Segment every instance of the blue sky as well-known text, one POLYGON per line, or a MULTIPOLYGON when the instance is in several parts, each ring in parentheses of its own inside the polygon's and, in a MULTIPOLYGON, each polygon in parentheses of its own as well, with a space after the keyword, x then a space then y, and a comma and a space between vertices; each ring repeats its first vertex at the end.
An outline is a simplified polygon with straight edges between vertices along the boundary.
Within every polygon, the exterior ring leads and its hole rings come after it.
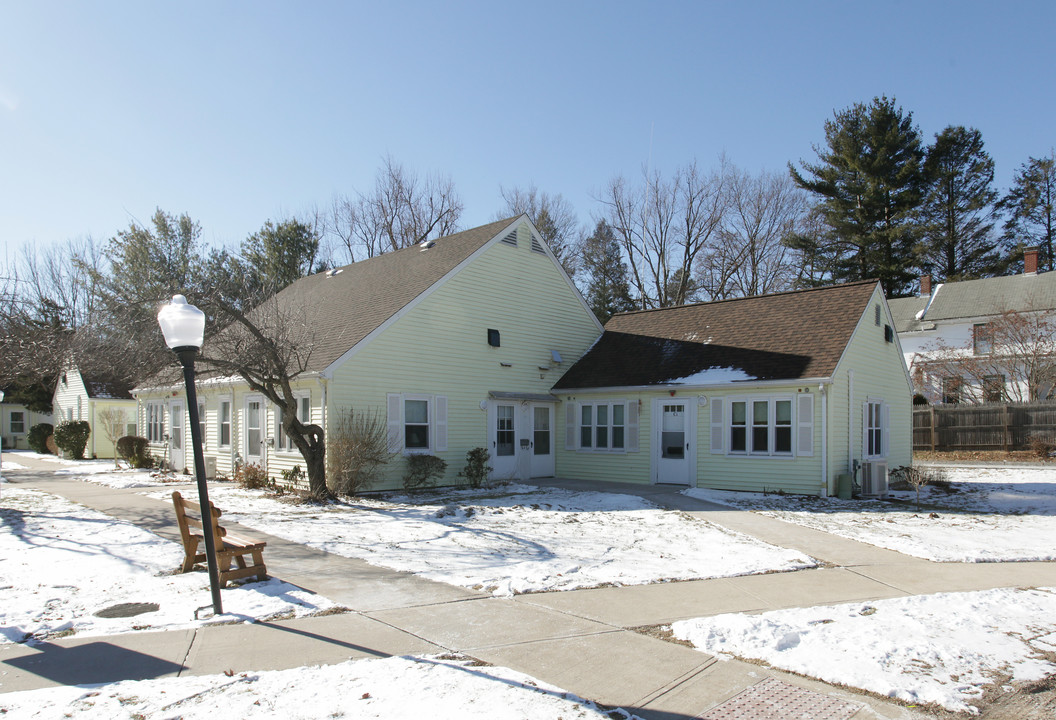
POLYGON ((414 172, 450 174, 465 203, 464 226, 488 222, 502 205, 499 187, 529 186, 566 196, 586 223, 599 208, 594 198, 616 173, 636 179, 647 160, 663 172, 695 159, 705 168, 716 166, 720 152, 745 170, 783 170, 788 161, 811 160, 832 112, 886 93, 911 113, 927 140, 949 124, 979 128, 996 164, 1002 190, 1027 156, 1047 154, 1056 142, 1053 42, 1056 2, 539 2, 527 3, 179 2, 71 2, 0 0, 0 239, 7 250, 29 243, 50 244, 85 235, 104 241, 134 220, 147 221, 156 207, 196 218, 208 243, 236 244, 263 224, 371 187, 376 170, 387 153, 414 172))

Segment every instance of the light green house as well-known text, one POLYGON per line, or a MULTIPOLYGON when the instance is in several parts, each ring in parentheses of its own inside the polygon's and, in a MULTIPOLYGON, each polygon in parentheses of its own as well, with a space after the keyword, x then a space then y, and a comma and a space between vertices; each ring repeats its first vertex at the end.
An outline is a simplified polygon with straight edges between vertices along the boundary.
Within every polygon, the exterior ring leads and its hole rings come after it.
POLYGON ((107 378, 83 374, 75 364, 69 364, 59 377, 52 399, 54 422, 56 428, 61 422, 77 420, 88 422, 91 430, 85 452, 87 458, 115 458, 114 441, 127 434, 137 434, 136 404, 132 397, 128 384, 107 378))
MULTIPOLYGON (((305 369, 293 384, 301 419, 321 425, 329 440, 337 419, 351 408, 383 419, 393 457, 376 489, 400 488, 409 455, 434 454, 447 461, 446 483, 455 483, 470 448, 488 448, 493 478, 521 480, 547 476, 832 495, 838 474, 856 471, 859 483, 884 467, 910 464, 910 386, 884 296, 876 282, 619 315, 603 329, 526 216, 501 221, 301 279, 277 295, 276 306, 312 330, 304 345, 305 369)), ((197 392, 208 475, 230 476, 237 462, 257 463, 273 478, 305 461, 279 430, 281 415, 239 378, 202 378, 197 392)), ((152 452, 179 470, 191 464, 182 384, 156 384, 135 389, 141 433, 151 442, 152 452)))
MULTIPOLYGON (((434 454, 448 461, 445 483, 454 483, 470 448, 488 447, 496 476, 529 478, 555 475, 559 427, 558 399, 549 392, 555 381, 600 336, 602 328, 526 215, 501 221, 301 279, 276 296, 280 308, 303 315, 312 329, 305 369, 293 385, 302 419, 321 424, 328 437, 337 417, 350 409, 378 415, 388 425, 390 448, 395 454, 377 488, 400 488, 410 454, 434 454)), ((204 378, 197 387, 207 474, 230 476, 237 461, 259 464, 273 478, 305 461, 278 429, 281 419, 276 409, 236 378, 204 378)), ((155 384, 135 389, 141 433, 150 440, 152 452, 179 470, 191 464, 182 385, 155 384)))
POLYGON ((641 483, 663 483, 720 489, 835 495, 839 474, 850 474, 868 495, 886 492, 886 470, 911 463, 911 389, 886 300, 878 283, 869 282, 617 315, 607 324, 601 340, 556 383, 553 392, 564 402, 564 447, 558 458, 559 473, 568 477, 641 483))

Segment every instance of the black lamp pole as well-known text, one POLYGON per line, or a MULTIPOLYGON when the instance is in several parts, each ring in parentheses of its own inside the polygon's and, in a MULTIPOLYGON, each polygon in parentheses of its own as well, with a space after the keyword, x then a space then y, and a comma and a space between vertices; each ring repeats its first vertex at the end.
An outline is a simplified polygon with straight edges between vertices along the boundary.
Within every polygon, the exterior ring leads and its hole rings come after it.
POLYGON ((215 542, 212 530, 213 524, 210 515, 212 511, 208 496, 208 490, 204 466, 204 456, 195 384, 195 368, 194 364, 199 348, 192 346, 173 348, 183 368, 194 460, 195 473, 200 503, 202 510, 203 532, 214 614, 219 615, 223 614, 215 542))

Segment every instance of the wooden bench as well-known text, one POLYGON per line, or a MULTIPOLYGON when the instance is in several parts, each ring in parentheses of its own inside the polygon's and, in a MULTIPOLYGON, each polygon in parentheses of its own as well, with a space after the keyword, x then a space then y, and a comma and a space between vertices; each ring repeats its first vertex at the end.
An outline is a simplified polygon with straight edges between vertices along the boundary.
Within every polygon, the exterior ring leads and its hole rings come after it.
MULTIPOLYGON (((267 579, 266 569, 262 556, 266 542, 254 542, 230 535, 218 522, 222 512, 210 502, 211 529, 216 550, 220 586, 225 587, 228 581, 254 576, 261 582, 267 579), (252 556, 252 565, 247 564, 246 555, 252 556)), ((203 523, 204 514, 200 505, 185 500, 178 491, 173 491, 172 496, 185 552, 181 572, 190 572, 195 564, 206 562, 203 523), (188 510, 197 513, 198 517, 188 514, 188 510), (200 546, 203 552, 198 552, 200 546)))

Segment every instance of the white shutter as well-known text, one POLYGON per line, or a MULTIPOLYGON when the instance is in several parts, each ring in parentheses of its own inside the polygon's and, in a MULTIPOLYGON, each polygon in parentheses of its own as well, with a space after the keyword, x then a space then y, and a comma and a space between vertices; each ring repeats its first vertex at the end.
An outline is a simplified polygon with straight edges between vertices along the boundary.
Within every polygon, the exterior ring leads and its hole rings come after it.
POLYGON ((626 403, 625 410, 626 429, 625 430, 625 450, 632 452, 639 452, 639 413, 637 401, 631 401, 626 403))
POLYGON ((869 457, 868 448, 869 450, 869 441, 868 434, 869 420, 868 416, 869 412, 869 402, 867 401, 863 403, 862 422, 862 459, 863 461, 869 457))
POLYGON ((724 400, 721 398, 712 398, 710 402, 710 416, 711 436, 710 441, 712 454, 722 454, 724 451, 724 429, 723 406, 724 400))
POLYGON ((889 453, 889 406, 885 403, 880 403, 881 421, 881 455, 886 459, 889 453))
POLYGON ((402 419, 402 394, 387 394, 387 407, 388 449, 390 453, 400 452, 403 448, 402 428, 403 424, 402 419))
POLYGON ((565 450, 577 450, 577 413, 576 415, 577 405, 573 402, 566 403, 566 435, 565 450))
POLYGON ((814 442, 813 430, 814 426, 814 396, 810 394, 797 396, 797 442, 796 451, 798 456, 813 456, 814 442))
POLYGON ((434 413, 435 421, 435 450, 439 452, 447 450, 447 400, 446 396, 435 396, 435 409, 434 413))

